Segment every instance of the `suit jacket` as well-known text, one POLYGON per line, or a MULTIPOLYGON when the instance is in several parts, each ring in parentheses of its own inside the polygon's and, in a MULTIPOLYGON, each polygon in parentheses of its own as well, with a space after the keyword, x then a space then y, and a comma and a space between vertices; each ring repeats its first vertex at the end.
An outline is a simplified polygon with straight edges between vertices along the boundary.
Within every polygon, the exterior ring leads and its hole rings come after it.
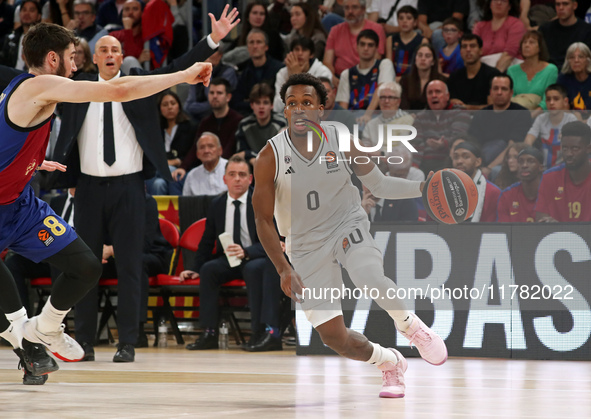
MULTIPOLYGON (((199 272, 201 268, 207 261, 220 257, 226 257, 221 249, 223 249, 218 237, 225 231, 226 213, 226 206, 228 197, 228 193, 226 192, 213 199, 209 207, 205 230, 198 248, 194 264, 193 271, 199 272), (218 252, 213 256, 212 254, 215 246, 217 246, 218 252)), ((257 234, 253 207, 252 206, 252 189, 250 189, 247 198, 247 223, 252 245, 244 249, 248 255, 249 259, 266 257, 266 254, 257 234)))
MULTIPOLYGON (((156 95, 145 98, 123 103, 123 109, 134 129, 138 142, 144 153, 143 168, 143 174, 146 179, 152 178, 156 173, 156 169, 166 180, 173 181, 168 166, 162 133, 156 95)), ((80 160, 77 139, 90 103, 63 103, 62 122, 60 132, 55 146, 53 159, 68 166, 67 172, 54 173, 49 181, 53 188, 75 187, 80 173, 80 160)), ((131 75, 166 74, 186 69, 196 62, 206 60, 214 51, 209 46, 205 37, 192 49, 166 66, 149 72, 134 67, 131 71, 131 75)), ((77 75, 76 79, 98 81, 98 74, 84 74, 77 75)))
POLYGON ((384 204, 381 211, 381 215, 373 220, 375 221, 390 222, 411 221, 415 222, 418 221, 418 212, 415 199, 401 199, 399 200, 384 200, 384 204))
POLYGON ((170 159, 178 158, 182 161, 191 149, 195 140, 195 135, 197 128, 191 121, 187 120, 182 122, 177 125, 177 130, 172 140, 170 147, 171 151, 167 153, 167 158, 170 159))

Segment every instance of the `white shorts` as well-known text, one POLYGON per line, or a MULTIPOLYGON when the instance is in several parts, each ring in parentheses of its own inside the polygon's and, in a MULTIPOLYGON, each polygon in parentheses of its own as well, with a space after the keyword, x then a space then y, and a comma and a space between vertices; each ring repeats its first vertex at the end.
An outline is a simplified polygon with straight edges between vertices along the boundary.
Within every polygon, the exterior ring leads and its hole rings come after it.
POLYGON ((379 250, 369 231, 369 221, 355 223, 347 227, 340 229, 341 233, 327 239, 324 246, 315 250, 306 252, 292 252, 290 259, 295 270, 300 276, 306 288, 303 295, 305 301, 300 305, 314 328, 342 314, 341 299, 332 299, 330 290, 335 288, 342 289, 343 284, 341 266, 347 267, 348 256, 357 249, 363 247, 370 247, 379 250))

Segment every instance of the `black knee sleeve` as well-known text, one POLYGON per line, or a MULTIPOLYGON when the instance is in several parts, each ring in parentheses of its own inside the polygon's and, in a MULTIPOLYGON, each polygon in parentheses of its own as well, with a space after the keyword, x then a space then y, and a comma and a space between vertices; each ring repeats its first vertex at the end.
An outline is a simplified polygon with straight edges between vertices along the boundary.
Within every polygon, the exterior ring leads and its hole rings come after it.
POLYGON ((51 294, 51 301, 53 306, 59 310, 68 310, 83 297, 91 289, 96 285, 102 272, 102 266, 101 262, 81 239, 77 238, 74 242, 71 243, 59 252, 45 260, 62 272, 54 281, 51 294))

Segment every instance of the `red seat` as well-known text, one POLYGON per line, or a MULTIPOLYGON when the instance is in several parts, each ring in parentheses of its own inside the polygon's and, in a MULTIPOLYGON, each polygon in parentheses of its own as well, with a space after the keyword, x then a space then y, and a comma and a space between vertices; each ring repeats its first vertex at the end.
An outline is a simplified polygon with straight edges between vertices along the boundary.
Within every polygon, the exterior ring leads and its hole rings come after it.
MULTIPOLYGON (((190 225, 180 238, 179 245, 179 262, 175 271, 175 275, 158 275, 158 284, 161 288, 161 295, 163 300, 163 304, 169 318, 178 343, 182 343, 182 339, 176 323, 175 312, 180 312, 190 310, 195 312, 195 307, 183 307, 184 310, 174 310, 169 302, 169 298, 175 296, 184 296, 199 297, 199 292, 200 278, 181 281, 178 274, 186 269, 182 260, 181 250, 185 249, 189 251, 196 252, 205 231, 206 219, 203 218, 190 225)), ((235 279, 227 283, 222 286, 222 298, 224 307, 229 306, 229 295, 224 294, 224 289, 231 291, 232 297, 236 292, 245 294, 245 282, 241 279, 235 279)), ((230 312, 230 323, 235 334, 237 343, 243 343, 243 338, 240 329, 232 312, 230 312)), ((215 247, 213 253, 216 253, 215 247)))

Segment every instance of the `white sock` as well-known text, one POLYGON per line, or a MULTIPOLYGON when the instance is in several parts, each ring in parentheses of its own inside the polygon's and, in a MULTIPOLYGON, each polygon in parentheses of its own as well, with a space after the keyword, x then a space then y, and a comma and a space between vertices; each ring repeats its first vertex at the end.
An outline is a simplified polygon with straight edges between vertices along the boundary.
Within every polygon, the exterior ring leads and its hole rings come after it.
POLYGON ((63 320, 67 314, 71 310, 58 310, 51 304, 51 300, 49 297, 42 310, 42 312, 37 318, 37 330, 43 334, 52 333, 58 331, 63 320))
POLYGON ((380 365, 384 363, 389 361, 394 363, 394 364, 398 363, 398 359, 395 353, 389 349, 385 348, 378 344, 370 342, 374 349, 372 354, 370 358, 367 362, 371 364, 380 365))
POLYGON ((9 327, 4 331, 0 333, 0 337, 6 339, 15 349, 22 348, 23 330, 23 325, 28 319, 26 310, 23 306, 21 309, 15 312, 11 313, 5 314, 10 323, 9 327))
POLYGON ((414 317, 410 311, 388 311, 388 313, 393 319, 399 331, 405 332, 411 325, 413 321, 414 317))

